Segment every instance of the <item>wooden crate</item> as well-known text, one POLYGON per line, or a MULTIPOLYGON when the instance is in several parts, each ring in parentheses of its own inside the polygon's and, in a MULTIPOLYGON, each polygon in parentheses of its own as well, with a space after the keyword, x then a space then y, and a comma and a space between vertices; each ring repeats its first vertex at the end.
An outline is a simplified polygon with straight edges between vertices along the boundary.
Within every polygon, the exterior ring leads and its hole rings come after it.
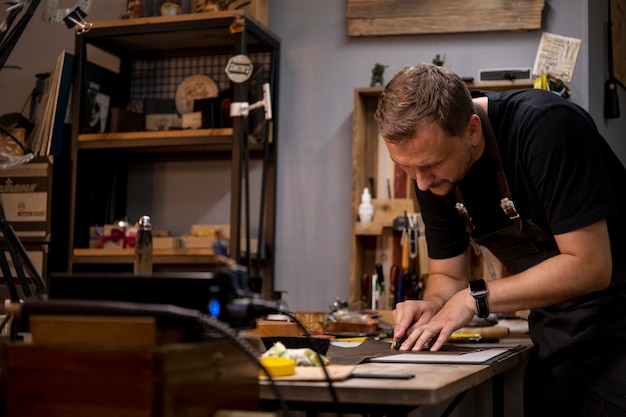
POLYGON ((258 410, 258 368, 247 355, 229 339, 219 339, 208 342, 189 344, 177 344, 141 349, 106 347, 69 347, 17 344, 3 345, 2 360, 5 411, 3 415, 8 417, 45 416, 84 417, 125 416, 140 417, 209 416, 219 409, 242 410, 258 410))

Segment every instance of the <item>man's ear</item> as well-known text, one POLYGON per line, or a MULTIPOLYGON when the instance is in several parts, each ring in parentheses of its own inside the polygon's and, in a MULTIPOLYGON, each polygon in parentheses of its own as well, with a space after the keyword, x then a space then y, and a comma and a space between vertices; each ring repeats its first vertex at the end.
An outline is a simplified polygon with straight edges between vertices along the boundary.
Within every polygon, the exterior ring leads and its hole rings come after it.
POLYGON ((468 122, 468 127, 467 131, 468 131, 470 137, 470 141, 473 146, 477 146, 481 141, 483 136, 483 132, 480 117, 476 114, 472 114, 468 122))

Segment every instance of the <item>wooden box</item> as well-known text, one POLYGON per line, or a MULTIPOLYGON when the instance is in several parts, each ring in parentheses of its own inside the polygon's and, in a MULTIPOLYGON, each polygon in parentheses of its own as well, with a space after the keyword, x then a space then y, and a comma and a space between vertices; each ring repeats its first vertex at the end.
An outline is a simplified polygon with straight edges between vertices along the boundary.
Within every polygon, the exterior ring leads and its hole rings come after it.
POLYGON ((213 415, 216 410, 258 410, 258 367, 231 339, 218 339, 208 342, 189 344, 174 344, 149 348, 80 347, 10 344, 3 346, 4 415, 8 417, 57 416, 72 417, 127 416, 164 417, 183 416, 188 417, 213 415))

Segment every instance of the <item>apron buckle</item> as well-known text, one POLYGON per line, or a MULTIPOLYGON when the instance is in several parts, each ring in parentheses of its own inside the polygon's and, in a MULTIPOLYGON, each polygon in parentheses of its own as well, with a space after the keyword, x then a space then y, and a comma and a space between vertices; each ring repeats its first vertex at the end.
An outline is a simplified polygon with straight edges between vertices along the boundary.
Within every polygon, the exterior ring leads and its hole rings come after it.
POLYGON ((461 202, 457 202, 455 206, 456 209, 466 221, 466 229, 469 234, 473 231, 474 227, 473 221, 465 205, 461 202))
POLYGON ((512 200, 507 197, 501 198, 501 208, 505 213, 515 224, 520 232, 522 228, 522 224, 520 216, 516 209, 514 204, 512 200))

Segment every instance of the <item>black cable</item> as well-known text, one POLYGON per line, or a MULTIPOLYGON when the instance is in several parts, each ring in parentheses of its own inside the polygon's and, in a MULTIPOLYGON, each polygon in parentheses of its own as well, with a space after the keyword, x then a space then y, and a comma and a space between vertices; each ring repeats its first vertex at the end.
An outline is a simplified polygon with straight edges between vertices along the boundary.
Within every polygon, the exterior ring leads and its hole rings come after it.
POLYGON ((47 285, 33 263, 28 254, 26 249, 17 236, 12 226, 6 218, 2 202, 0 197, 0 229, 3 233, 4 239, 12 259, 14 268, 20 282, 25 297, 30 297, 32 293, 26 279, 25 271, 23 265, 25 265, 34 284, 38 295, 47 291, 47 285))
POLYGON ((261 268, 261 252, 265 244, 264 234, 265 212, 265 206, 267 174, 269 163, 269 154, 270 140, 269 136, 270 132, 270 124, 271 120, 265 120, 264 149, 261 184, 260 203, 259 214, 258 237, 255 275, 259 276, 261 268))
POLYGON ((281 311, 281 313, 289 317, 299 326, 307 340, 311 349, 315 352, 323 370, 325 377, 333 403, 337 409, 336 412, 338 417, 342 417, 342 414, 336 390, 324 363, 320 351, 318 344, 314 343, 313 339, 308 330, 295 315, 289 312, 285 311, 281 311))
POLYGON ((328 386, 333 403, 337 409, 337 415, 341 417, 342 415, 339 405, 338 397, 333 383, 324 364, 318 345, 315 344, 308 330, 294 314, 287 311, 280 305, 260 299, 251 298, 245 300, 245 302, 236 304, 234 303, 229 306, 229 315, 233 317, 240 317, 244 316, 250 318, 266 316, 270 314, 282 314, 292 319, 302 331, 311 349, 315 352, 320 363, 328 386))
POLYGON ((270 383, 270 386, 280 404, 282 411, 286 417, 290 417, 290 411, 287 404, 278 387, 275 380, 270 373, 262 363, 259 358, 258 353, 249 343, 239 338, 237 332, 225 323, 211 316, 205 315, 200 315, 199 320, 204 328, 216 330, 228 337, 260 368, 264 371, 270 383))
POLYGON ((8 289, 10 294, 10 298, 12 302, 19 302, 20 298, 17 288, 13 279, 13 275, 10 269, 8 261, 3 247, 0 245, 0 269, 2 272, 2 274, 5 278, 8 289))

